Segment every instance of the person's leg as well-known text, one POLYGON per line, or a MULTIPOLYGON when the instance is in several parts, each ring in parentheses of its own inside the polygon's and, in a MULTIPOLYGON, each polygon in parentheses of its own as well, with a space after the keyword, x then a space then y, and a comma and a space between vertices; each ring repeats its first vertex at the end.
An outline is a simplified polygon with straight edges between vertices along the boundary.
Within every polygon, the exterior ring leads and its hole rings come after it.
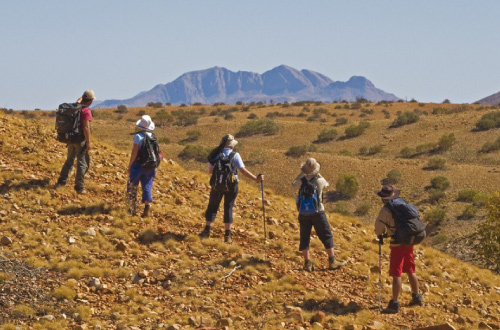
POLYGON ((301 251, 303 255, 304 259, 304 270, 309 271, 314 271, 314 266, 311 261, 310 258, 309 248, 311 231, 313 226, 312 222, 310 221, 310 217, 299 214, 300 238, 299 251, 301 251))
POLYGON ((226 243, 231 243, 231 228, 233 221, 233 209, 236 198, 238 194, 238 182, 234 186, 233 190, 224 194, 224 222, 225 230, 224 239, 226 243))
POLYGON ((140 169, 139 167, 135 162, 132 166, 127 184, 127 197, 129 205, 129 211, 130 215, 135 216, 136 214, 137 192, 138 187, 140 180, 140 169))
POLYGON ((330 225, 324 212, 320 212, 313 216, 313 224, 316 232, 319 238, 323 244, 328 255, 328 269, 337 269, 341 267, 346 264, 346 261, 335 260, 334 249, 334 245, 333 236, 330 225))
POLYGON ((401 246, 391 246, 390 262, 389 271, 389 275, 393 278, 392 293, 392 298, 389 303, 387 308, 381 312, 390 314, 399 312, 400 306, 398 299, 401 291, 401 286, 402 284, 401 277, 404 261, 404 257, 406 252, 405 247, 401 246))
POLYGON ((205 214, 205 219, 206 221, 204 230, 198 235, 201 237, 209 237, 210 235, 210 230, 213 223, 217 214, 219 206, 221 202, 223 195, 222 193, 217 192, 213 190, 212 189, 209 196, 209 200, 207 208, 205 214))
POLYGON ((67 157, 65 162, 61 170, 60 175, 57 182, 60 185, 65 185, 70 172, 71 172, 76 154, 76 146, 75 144, 69 143, 67 146, 67 157))
POLYGON ((393 277, 392 292, 392 300, 394 301, 398 301, 399 295, 401 291, 402 283, 401 277, 393 277))
POLYGON ((415 305, 422 306, 423 304, 423 298, 419 291, 419 287, 418 278, 415 272, 415 263, 414 259, 413 246, 407 248, 407 253, 404 264, 403 268, 403 272, 407 273, 411 288, 412 292, 412 299, 409 305, 414 307, 415 305))
POLYGON ((88 161, 90 160, 88 153, 86 150, 86 145, 85 141, 76 145, 77 151, 77 164, 74 189, 78 192, 79 191, 83 191, 84 187, 84 177, 89 167, 88 161))
POLYGON ((145 169, 141 169, 141 173, 140 178, 142 190, 142 201, 145 205, 142 217, 146 217, 149 216, 150 207, 150 203, 153 201, 152 196, 153 181, 156 173, 156 170, 145 169))

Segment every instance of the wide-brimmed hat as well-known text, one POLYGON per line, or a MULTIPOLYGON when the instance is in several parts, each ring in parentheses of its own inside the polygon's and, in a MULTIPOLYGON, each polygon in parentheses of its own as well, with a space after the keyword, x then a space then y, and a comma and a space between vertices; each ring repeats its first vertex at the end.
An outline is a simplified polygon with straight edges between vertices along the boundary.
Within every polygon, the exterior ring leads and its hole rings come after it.
POLYGON ((150 116, 148 115, 143 115, 136 123, 136 125, 138 129, 151 132, 152 131, 155 129, 155 125, 150 116))
POLYGON ((224 136, 221 142, 221 144, 224 144, 224 147, 228 147, 233 148, 238 144, 238 141, 230 134, 228 134, 224 136))
POLYGON ((396 189, 389 185, 384 185, 380 191, 375 190, 374 192, 380 197, 384 200, 391 200, 399 197, 400 193, 400 190, 396 189))
POLYGON ((316 159, 312 158, 308 158, 304 163, 302 163, 300 167, 301 167, 302 172, 306 174, 307 175, 315 175, 319 173, 321 165, 320 164, 316 159))
POLYGON ((95 99, 95 95, 94 91, 89 89, 90 90, 87 90, 83 93, 82 98, 83 101, 88 101, 93 100, 95 99))

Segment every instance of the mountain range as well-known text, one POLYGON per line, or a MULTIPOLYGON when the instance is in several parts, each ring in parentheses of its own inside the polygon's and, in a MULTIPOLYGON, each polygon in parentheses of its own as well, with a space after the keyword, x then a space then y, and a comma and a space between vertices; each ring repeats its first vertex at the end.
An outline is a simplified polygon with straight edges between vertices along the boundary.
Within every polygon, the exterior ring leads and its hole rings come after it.
POLYGON ((335 81, 320 73, 309 70, 298 70, 285 65, 281 65, 262 74, 245 71, 234 72, 222 67, 214 67, 209 69, 185 73, 173 81, 165 84, 158 84, 150 90, 142 92, 131 98, 122 100, 112 99, 94 103, 94 108, 109 108, 121 105, 132 106, 144 106, 151 102, 157 102, 175 104, 191 104, 198 103, 207 104, 220 103, 233 104, 239 101, 246 103, 253 102, 293 102, 305 100, 327 102, 347 100, 345 101, 354 101, 358 98, 364 98, 370 101, 376 102, 384 100, 389 101, 396 101, 400 98, 375 87, 373 83, 363 76, 353 76, 347 82, 335 81))
POLYGON ((476 102, 478 103, 488 105, 496 105, 500 104, 500 92, 493 94, 478 101, 476 102))

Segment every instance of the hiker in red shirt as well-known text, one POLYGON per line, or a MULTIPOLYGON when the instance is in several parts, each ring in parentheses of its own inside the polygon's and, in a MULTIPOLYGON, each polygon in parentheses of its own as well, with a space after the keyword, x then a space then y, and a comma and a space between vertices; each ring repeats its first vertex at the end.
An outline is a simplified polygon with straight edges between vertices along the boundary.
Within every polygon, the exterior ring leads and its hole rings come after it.
POLYGON ((57 185, 63 186, 67 184, 67 179, 73 167, 75 156, 77 159, 77 164, 74 189, 79 194, 84 194, 84 177, 90 165, 90 161, 89 152, 91 148, 90 134, 90 123, 92 120, 92 114, 89 107, 95 98, 95 93, 91 90, 86 90, 81 97, 76 101, 82 105, 80 117, 80 124, 82 133, 76 141, 67 143, 68 152, 67 154, 67 158, 61 170, 57 185))
POLYGON ((389 303, 387 308, 382 311, 383 313, 390 314, 398 313, 400 308, 400 304, 398 300, 402 285, 401 273, 407 273, 412 291, 412 299, 409 305, 412 306, 417 305, 422 307, 422 296, 419 292, 418 283, 418 279, 415 273, 415 265, 413 249, 413 245, 403 245, 397 242, 396 237, 396 223, 392 212, 388 205, 389 201, 399 198, 400 190, 395 189, 389 185, 384 185, 380 191, 374 191, 381 199, 384 204, 378 215, 375 224, 375 233, 379 239, 379 244, 383 244, 383 238, 390 237, 390 268, 389 275, 393 277, 392 294, 392 298, 389 303))

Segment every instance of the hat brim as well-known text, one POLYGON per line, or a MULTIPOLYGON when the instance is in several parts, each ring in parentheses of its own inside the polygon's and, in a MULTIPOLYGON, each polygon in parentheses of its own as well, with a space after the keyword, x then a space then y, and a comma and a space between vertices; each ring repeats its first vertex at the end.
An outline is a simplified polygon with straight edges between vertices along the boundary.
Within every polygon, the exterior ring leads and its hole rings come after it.
POLYGON ((230 140, 226 145, 226 147, 235 147, 238 143, 238 141, 233 139, 234 140, 230 140))
POLYGON ((312 171, 308 172, 306 170, 306 163, 303 163, 301 166, 301 170, 304 174, 309 175, 315 175, 319 173, 321 165, 318 163, 316 163, 316 164, 312 171))
POLYGON ((144 127, 143 127, 139 124, 141 123, 141 119, 139 119, 136 123, 136 127, 137 129, 146 131, 151 132, 155 129, 155 125, 152 121, 148 128, 144 127))
POLYGON ((381 195, 382 191, 378 191, 376 190, 374 191, 375 193, 376 194, 384 200, 391 200, 399 197, 400 195, 400 191, 401 190, 398 189, 394 190, 392 195, 390 196, 385 196, 381 195))

